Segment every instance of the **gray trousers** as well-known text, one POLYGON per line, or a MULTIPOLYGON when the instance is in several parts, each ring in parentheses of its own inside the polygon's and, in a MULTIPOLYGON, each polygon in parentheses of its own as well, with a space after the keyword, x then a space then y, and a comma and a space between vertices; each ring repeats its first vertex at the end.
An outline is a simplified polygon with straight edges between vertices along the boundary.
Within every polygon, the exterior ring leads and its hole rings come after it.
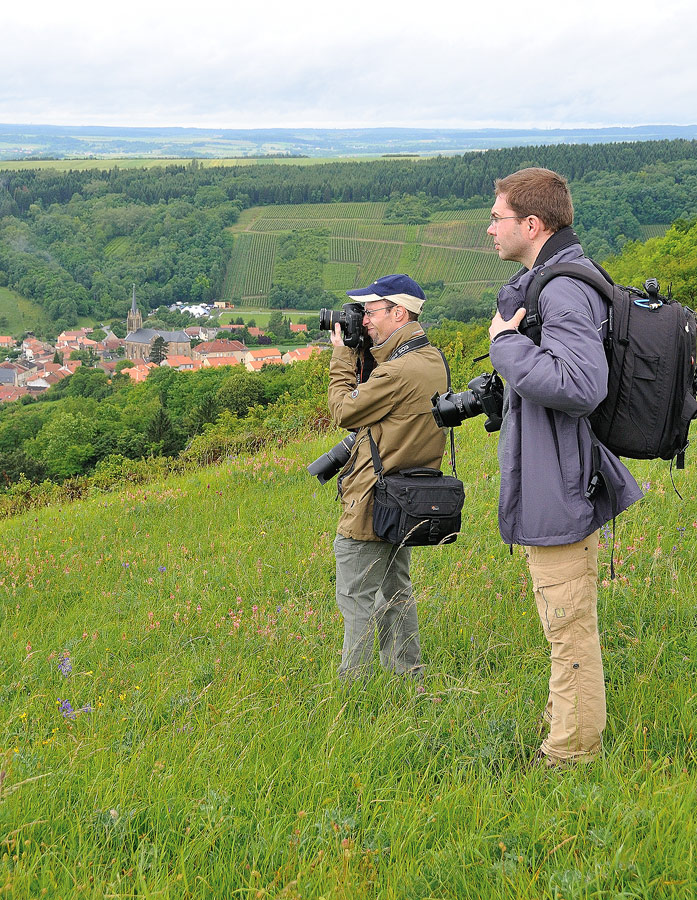
POLYGON ((336 600, 344 622, 344 639, 339 676, 350 679, 368 675, 372 666, 374 636, 377 628, 381 663, 384 668, 397 674, 409 674, 421 679, 422 673, 417 613, 409 572, 411 548, 395 546, 386 542, 354 540, 337 534, 334 543, 336 562, 336 600))

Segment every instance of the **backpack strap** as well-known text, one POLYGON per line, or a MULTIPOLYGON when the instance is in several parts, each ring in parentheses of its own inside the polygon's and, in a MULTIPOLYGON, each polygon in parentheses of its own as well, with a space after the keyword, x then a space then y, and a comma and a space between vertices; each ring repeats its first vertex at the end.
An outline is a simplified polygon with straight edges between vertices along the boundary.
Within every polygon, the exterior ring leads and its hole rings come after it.
POLYGON ((543 265, 533 278, 526 291, 525 301, 526 315, 519 327, 520 331, 528 336, 536 345, 540 345, 542 329, 542 323, 539 311, 539 298, 543 289, 553 278, 561 276, 570 277, 583 282, 594 288, 608 303, 610 312, 608 330, 611 335, 613 330, 612 307, 613 290, 614 283, 608 273, 592 260, 594 269, 579 263, 555 263, 547 266, 543 265))
POLYGON ((611 503, 612 519, 612 543, 610 559, 610 565, 611 579, 615 579, 614 556, 615 530, 616 518, 618 514, 618 504, 616 492, 611 482, 602 471, 600 449, 601 445, 591 428, 589 429, 592 446, 592 475, 588 487, 585 492, 585 497, 592 501, 602 481, 611 503))

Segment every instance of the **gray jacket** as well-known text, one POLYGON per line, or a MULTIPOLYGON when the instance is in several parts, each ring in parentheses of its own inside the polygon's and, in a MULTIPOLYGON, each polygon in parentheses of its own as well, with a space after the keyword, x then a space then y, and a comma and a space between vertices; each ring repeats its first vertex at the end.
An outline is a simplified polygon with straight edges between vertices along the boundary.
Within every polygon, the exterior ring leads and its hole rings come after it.
MULTIPOLYGON (((608 369, 602 338, 607 313, 604 301, 592 287, 563 276, 552 279, 540 294, 539 307, 542 323, 542 334, 540 347, 515 329, 499 334, 490 346, 490 359, 507 383, 506 408, 500 442, 501 480, 499 506, 499 527, 504 542, 548 547, 582 540, 613 517, 612 501, 604 483, 591 500, 584 497, 593 473, 591 432, 587 417, 606 396, 608 369)), ((542 264, 573 261, 593 265, 585 256, 571 228, 560 231, 545 244, 532 269, 519 271, 498 293, 498 310, 506 321, 524 304, 526 288, 542 264)), ((614 490, 618 514, 643 496, 634 478, 616 456, 600 446, 600 470, 614 490)))

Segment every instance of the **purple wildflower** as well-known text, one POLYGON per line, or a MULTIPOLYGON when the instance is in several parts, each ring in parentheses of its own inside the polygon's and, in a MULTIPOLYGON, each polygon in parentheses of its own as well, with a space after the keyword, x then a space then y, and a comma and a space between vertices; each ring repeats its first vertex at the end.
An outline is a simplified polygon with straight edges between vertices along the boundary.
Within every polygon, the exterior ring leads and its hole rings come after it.
POLYGON ((57 666, 63 676, 67 678, 72 672, 72 664, 68 653, 66 651, 58 661, 57 666))
POLYGON ((58 700, 60 711, 64 718, 74 719, 76 715, 75 711, 72 706, 69 700, 60 700, 60 697, 58 700))
POLYGON ((158 571, 162 573, 166 572, 166 567, 163 565, 158 567, 158 571))

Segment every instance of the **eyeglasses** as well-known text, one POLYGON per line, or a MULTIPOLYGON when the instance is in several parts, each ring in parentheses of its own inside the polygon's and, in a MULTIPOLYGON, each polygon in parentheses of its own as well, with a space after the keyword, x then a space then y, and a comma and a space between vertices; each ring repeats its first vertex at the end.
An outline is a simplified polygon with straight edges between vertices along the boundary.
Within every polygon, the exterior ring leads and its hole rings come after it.
POLYGON ((384 310, 389 310, 394 308, 394 306, 383 306, 385 307, 374 308, 370 310, 364 308, 364 315, 371 319, 377 312, 384 310))
POLYGON ((501 221, 507 219, 515 219, 520 220, 527 217, 523 216, 504 216, 490 215, 490 227, 497 225, 501 221))

